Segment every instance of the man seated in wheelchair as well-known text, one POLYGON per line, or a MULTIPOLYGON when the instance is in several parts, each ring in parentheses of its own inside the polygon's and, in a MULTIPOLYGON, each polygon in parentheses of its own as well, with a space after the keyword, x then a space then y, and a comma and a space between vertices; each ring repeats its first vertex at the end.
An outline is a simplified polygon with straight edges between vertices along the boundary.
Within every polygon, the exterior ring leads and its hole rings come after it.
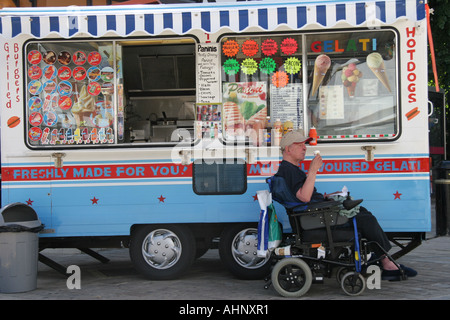
MULTIPOLYGON (((299 163, 305 159, 306 149, 306 145, 312 138, 305 137, 301 131, 292 131, 284 135, 280 143, 283 159, 274 178, 282 177, 295 200, 307 204, 318 205, 315 203, 322 203, 327 200, 325 196, 317 191, 315 187, 316 174, 323 164, 321 154, 316 154, 312 160, 307 174, 299 168, 299 163)), ((388 280, 394 280, 402 275, 397 264, 392 261, 385 255, 392 247, 386 235, 379 224, 375 216, 370 213, 366 208, 360 205, 359 210, 355 216, 359 234, 369 242, 375 242, 379 244, 371 246, 372 250, 379 259, 382 270, 382 278, 388 280)), ((405 275, 409 277, 415 276, 417 272, 410 268, 400 265, 405 275)), ((295 229, 294 224, 291 228, 295 229)), ((290 220, 292 225, 292 218, 290 220)))

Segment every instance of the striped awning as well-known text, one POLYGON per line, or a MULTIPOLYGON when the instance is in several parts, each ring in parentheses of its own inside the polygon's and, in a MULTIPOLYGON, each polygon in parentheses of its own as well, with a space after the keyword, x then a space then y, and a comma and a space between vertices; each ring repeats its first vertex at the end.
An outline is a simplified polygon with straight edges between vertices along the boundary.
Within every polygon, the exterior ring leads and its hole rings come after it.
POLYGON ((319 27, 332 27, 341 22, 345 22, 351 26, 377 27, 392 23, 401 18, 407 18, 417 22, 425 18, 425 0, 345 1, 298 1, 270 2, 258 1, 248 2, 177 5, 154 5, 75 7, 33 8, 5 8, 0 11, 0 34, 7 38, 13 38, 20 34, 29 34, 36 38, 43 38, 54 32, 67 39, 81 34, 100 37, 111 31, 119 36, 126 36, 143 34, 156 35, 169 31, 180 35, 188 33, 192 30, 199 29, 207 33, 214 33, 225 27, 235 32, 242 32, 251 27, 257 27, 264 31, 271 31, 281 25, 285 25, 293 29, 301 29, 311 25, 319 27))

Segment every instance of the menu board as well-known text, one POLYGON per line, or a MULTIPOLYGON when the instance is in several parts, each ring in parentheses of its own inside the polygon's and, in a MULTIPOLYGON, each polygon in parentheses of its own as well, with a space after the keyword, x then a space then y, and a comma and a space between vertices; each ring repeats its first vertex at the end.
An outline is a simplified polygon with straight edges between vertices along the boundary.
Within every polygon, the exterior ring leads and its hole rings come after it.
POLYGON ((280 119, 283 123, 288 120, 292 120, 294 129, 298 129, 303 127, 303 92, 301 83, 290 83, 283 87, 278 87, 272 84, 270 87, 270 112, 272 120, 280 119))
POLYGON ((115 77, 112 45, 97 45, 93 43, 80 44, 75 47, 69 43, 57 42, 59 43, 48 43, 30 44, 27 49, 27 108, 28 140, 31 145, 48 145, 95 144, 114 143, 114 117, 115 113, 112 102, 115 92, 114 81, 115 77))
POLYGON ((220 64, 219 60, 220 56, 220 52, 218 44, 204 43, 197 45, 197 53, 196 57, 197 71, 197 103, 216 103, 221 101, 221 88, 219 80, 220 78, 220 64))

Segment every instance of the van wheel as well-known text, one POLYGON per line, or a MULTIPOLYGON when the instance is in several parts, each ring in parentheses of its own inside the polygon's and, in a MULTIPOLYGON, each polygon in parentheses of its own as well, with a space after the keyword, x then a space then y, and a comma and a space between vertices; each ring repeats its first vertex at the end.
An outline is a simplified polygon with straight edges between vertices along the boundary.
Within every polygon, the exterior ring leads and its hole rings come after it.
POLYGON ((252 280, 257 279, 261 279, 270 274, 270 257, 261 258, 257 256, 257 246, 258 240, 256 228, 243 225, 233 225, 233 226, 225 228, 220 238, 219 249, 220 258, 224 264, 232 274, 241 279, 252 280))
POLYGON ((151 225, 147 225, 138 228, 132 232, 129 253, 130 251, 130 257, 137 271, 146 277, 153 280, 164 280, 176 278, 189 269, 195 258, 195 242, 194 237, 189 228, 182 226, 169 226, 165 228, 151 225))

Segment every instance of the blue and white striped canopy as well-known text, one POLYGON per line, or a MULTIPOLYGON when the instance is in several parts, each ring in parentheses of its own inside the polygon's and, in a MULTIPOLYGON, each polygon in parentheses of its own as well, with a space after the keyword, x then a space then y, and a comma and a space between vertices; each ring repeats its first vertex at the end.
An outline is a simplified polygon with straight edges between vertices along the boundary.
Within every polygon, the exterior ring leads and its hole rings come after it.
POLYGON ((419 21, 425 18, 425 0, 335 1, 298 1, 268 2, 262 1, 227 3, 212 3, 181 5, 96 6, 90 7, 18 8, 5 8, 0 11, 0 34, 7 38, 13 38, 20 34, 28 34, 36 38, 43 38, 53 33, 69 38, 79 35, 100 37, 111 31, 120 36, 126 36, 142 34, 157 35, 169 30, 176 34, 183 35, 195 29, 214 34, 222 28, 227 28, 234 32, 242 32, 251 27, 258 27, 263 31, 271 31, 281 25, 285 25, 293 29, 300 30, 313 24, 319 27, 332 27, 343 21, 352 26, 380 26, 392 23, 405 17, 414 21, 419 21))

